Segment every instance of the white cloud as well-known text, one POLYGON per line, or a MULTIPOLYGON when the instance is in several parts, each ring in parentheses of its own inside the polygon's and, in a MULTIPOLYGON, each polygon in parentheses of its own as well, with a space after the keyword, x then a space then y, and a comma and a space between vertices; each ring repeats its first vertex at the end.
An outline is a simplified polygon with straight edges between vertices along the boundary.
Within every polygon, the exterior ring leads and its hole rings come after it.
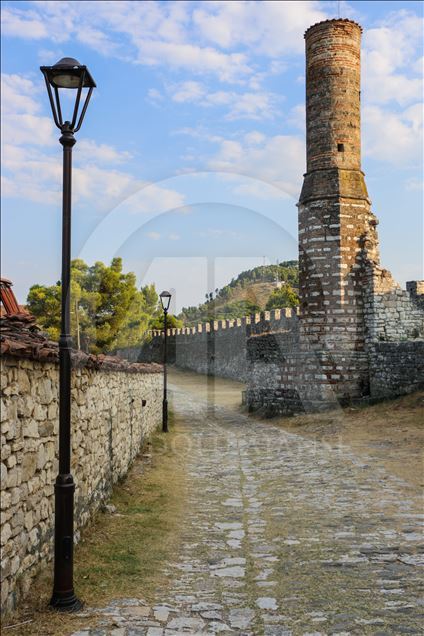
POLYGON ((277 101, 276 97, 269 93, 261 92, 251 93, 236 95, 232 106, 226 118, 229 120, 242 119, 240 118, 259 120, 263 120, 271 118, 277 114, 275 103, 277 101))
POLYGON ((207 86, 199 82, 191 80, 168 86, 167 88, 172 100, 178 103, 194 103, 202 107, 227 107, 226 120, 247 119, 257 120, 270 119, 278 113, 277 107, 278 98, 276 95, 262 91, 252 92, 220 91, 210 91, 207 86))
MULTIPOLYGON (((304 51, 303 33, 308 26, 326 17, 326 3, 312 1, 184 2, 135 2, 47 1, 32 2, 30 8, 20 8, 18 3, 3 9, 3 35, 55 43, 77 40, 103 54, 117 57, 128 62, 190 73, 189 79, 165 87, 174 102, 227 109, 223 119, 230 121, 240 119, 261 120, 277 115, 279 97, 261 88, 265 76, 282 71, 293 56, 302 56, 304 51), (210 76, 244 88, 227 90, 208 89, 210 76), (260 56, 268 58, 268 62, 258 61, 260 56)), ((383 161, 410 163, 417 157, 417 123, 411 119, 410 107, 418 104, 422 94, 422 19, 410 12, 403 10, 390 13, 386 21, 364 31, 363 57, 364 148, 367 155, 383 161), (391 144, 387 144, 387 130, 397 136, 391 144)), ((34 145, 54 145, 53 126, 49 118, 41 119, 32 81, 17 88, 13 75, 6 84, 6 102, 11 103, 10 118, 4 122, 7 136, 8 120, 16 138, 6 137, 7 143, 21 144, 32 133, 34 145)), ((118 163, 125 160, 125 153, 117 151, 115 156, 106 146, 96 151, 96 162, 118 163)), ((221 151, 211 162, 226 163, 232 147, 208 130, 209 141, 222 143, 221 151)), ((286 122, 304 130, 302 104, 289 110, 286 122)), ((148 98, 156 103, 164 99, 156 87, 148 90, 148 98)), ((266 152, 273 152, 276 136, 266 142, 266 152)), ((268 165, 265 150, 259 142, 256 152, 264 151, 263 161, 268 165)), ((247 151, 253 162, 253 149, 247 151)), ((348 3, 342 11, 350 10, 348 3)), ((294 183, 291 176, 286 182, 294 183)))
POLYGON ((20 113, 33 114, 40 112, 40 103, 33 97, 40 92, 39 87, 30 80, 17 74, 9 74, 1 73, 1 80, 2 108, 3 115, 8 114, 16 114, 20 113))
POLYGON ((405 184, 406 190, 411 191, 419 191, 424 193, 424 183, 422 178, 420 179, 413 177, 411 177, 405 181, 405 184))
POLYGON ((161 234, 157 232, 152 231, 147 233, 146 232, 146 236, 152 240, 158 241, 161 237, 161 234))
POLYGON ((159 209, 165 211, 177 211, 178 213, 185 214, 190 212, 184 210, 185 196, 173 189, 158 185, 154 183, 138 183, 133 195, 128 201, 125 206, 132 214, 140 214, 155 212, 159 209))
POLYGON ((249 145, 258 145, 264 142, 265 140, 265 135, 262 133, 258 131, 252 131, 248 133, 244 136, 244 138, 245 142, 249 145))
POLYGON ((212 74, 224 82, 236 82, 252 80, 251 88, 258 89, 258 75, 250 61, 253 52, 276 58, 286 53, 300 53, 303 49, 303 32, 309 25, 326 17, 319 2, 305 0, 301 3, 292 1, 203 2, 199 5, 185 2, 133 2, 125 0, 119 2, 51 1, 32 2, 30 11, 16 6, 3 8, 3 34, 26 39, 50 40, 55 43, 76 40, 105 55, 115 56, 128 62, 146 65, 188 70, 202 75, 212 74))
POLYGON ((203 47, 189 43, 176 43, 153 40, 138 41, 138 63, 153 66, 161 66, 165 64, 168 68, 189 70, 194 73, 205 74, 211 73, 217 76, 221 82, 236 82, 252 72, 247 62, 247 56, 241 53, 225 54, 211 47, 203 47))
POLYGON ((422 98, 423 92, 422 69, 422 38, 423 18, 402 10, 390 14, 388 18, 381 24, 365 31, 363 42, 363 66, 362 70, 363 84, 363 137, 364 155, 388 163, 399 166, 422 165, 422 98))
POLYGON ((176 86, 171 89, 173 101, 180 103, 198 101, 204 97, 206 93, 206 89, 201 83, 194 81, 185 81, 176 86))
POLYGON ((8 7, 5 7, 2 13, 2 25, 4 34, 21 38, 30 39, 39 39, 49 37, 49 32, 46 24, 44 24, 38 12, 34 11, 24 11, 8 7))
POLYGON ((318 2, 305 1, 301 2, 291 1, 281 1, 239 2, 203 2, 200 8, 194 11, 193 20, 203 37, 222 48, 227 49, 243 46, 254 48, 255 52, 273 57, 278 57, 285 53, 299 53, 303 51, 303 33, 310 25, 327 17, 320 7, 318 2))
POLYGON ((6 7, 3 12, 3 34, 28 39, 45 39, 55 42, 60 42, 75 39, 103 54, 138 64, 188 70, 195 73, 212 73, 222 81, 237 81, 252 72, 244 52, 226 53, 196 41, 187 3, 176 3, 132 2, 124 0, 120 2, 88 1, 72 2, 63 0, 59 2, 50 0, 33 3, 33 10, 6 7))
POLYGON ((235 182, 240 181, 240 185, 234 185, 232 191, 236 194, 265 201, 281 199, 287 197, 286 193, 281 191, 280 189, 262 181, 256 181, 249 179, 242 180, 235 177, 235 182))
POLYGON ((40 48, 37 52, 37 56, 40 64, 45 65, 53 65, 66 55, 59 49, 40 48))
POLYGON ((376 105, 363 108, 364 148, 364 155, 396 165, 414 165, 422 163, 422 109, 419 103, 399 113, 376 105))
POLYGON ((223 140, 223 136, 211 134, 211 132, 200 126, 195 127, 188 127, 180 128, 175 130, 170 134, 177 135, 186 135, 192 137, 192 138, 210 142, 211 143, 218 143, 223 140))
MULTIPOLYGON (((305 149, 303 140, 299 137, 283 135, 278 135, 271 137, 264 137, 261 143, 257 137, 256 143, 252 144, 252 139, 248 137, 243 142, 226 139, 220 143, 220 147, 217 153, 208 163, 210 169, 226 172, 236 175, 246 175, 276 187, 291 196, 298 197, 305 165, 305 149)), ((261 189, 262 195, 266 189, 261 189)))
POLYGON ((147 93, 148 99, 153 103, 161 102, 164 98, 160 91, 155 88, 150 88, 147 93))
POLYGON ((131 153, 124 151, 120 151, 109 145, 105 144, 98 144, 92 140, 84 139, 78 143, 78 159, 80 162, 89 161, 93 161, 103 163, 119 163, 127 161, 132 157, 131 153))
MULTIPOLYGON (((3 134, 2 138, 3 192, 4 196, 15 197, 46 204, 60 205, 62 182, 62 166, 58 154, 59 146, 57 138, 58 132, 50 119, 41 115, 41 104, 36 100, 40 92, 29 79, 22 76, 3 74, 2 78, 3 134)), ((90 203, 92 209, 98 211, 108 209, 120 203, 133 194, 131 201, 131 211, 137 213, 151 212, 164 205, 167 210, 184 205, 184 197, 178 192, 139 180, 115 167, 131 158, 131 154, 106 144, 97 144, 94 140, 84 139, 78 143, 74 156, 73 183, 74 202, 90 203)))
POLYGON ((306 130, 306 109, 304 103, 301 103, 291 108, 287 121, 290 125, 299 130, 304 134, 306 133, 305 128, 306 130))
POLYGON ((366 30, 364 34, 363 49, 363 74, 364 82, 363 95, 366 103, 385 104, 391 102, 405 105, 418 100, 422 98, 422 68, 420 64, 420 55, 422 51, 422 40, 423 18, 404 11, 399 11, 394 13, 380 26, 366 30))
POLYGON ((38 116, 29 114, 9 114, 4 115, 2 122, 2 131, 3 143, 9 144, 20 145, 28 144, 42 146, 51 146, 55 143, 54 134, 55 128, 52 120, 47 117, 38 116))

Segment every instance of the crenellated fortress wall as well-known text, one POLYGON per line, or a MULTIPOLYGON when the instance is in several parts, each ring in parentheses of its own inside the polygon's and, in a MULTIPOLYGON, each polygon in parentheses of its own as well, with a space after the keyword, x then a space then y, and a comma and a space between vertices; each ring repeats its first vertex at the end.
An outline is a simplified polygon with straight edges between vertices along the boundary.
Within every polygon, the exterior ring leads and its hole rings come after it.
MULTIPOLYGON (((364 322, 365 344, 359 351, 340 348, 317 350, 314 339, 309 343, 302 330, 301 313, 292 309, 285 309, 262 312, 238 320, 216 321, 187 328, 168 330, 168 361, 177 367, 208 375, 244 381, 247 385, 246 401, 250 410, 262 410, 268 415, 321 410, 365 400, 387 398, 424 388, 424 290, 422 281, 407 282, 407 290, 401 289, 386 270, 371 268, 370 277, 364 288, 364 322)), ((160 331, 151 331, 149 340, 143 346, 119 350, 117 354, 132 361, 147 362, 161 362, 163 358, 164 334, 160 331)))
MULTIPOLYGON (((204 374, 230 378, 241 381, 248 381, 247 339, 254 335, 275 332, 283 332, 292 333, 297 340, 298 326, 298 312, 293 309, 278 309, 254 314, 240 319, 211 321, 207 323, 200 323, 196 326, 179 329, 169 329, 167 333, 168 339, 168 362, 181 368, 204 374)), ((163 361, 163 347, 164 335, 162 331, 151 331, 148 340, 143 346, 117 350, 116 354, 131 361, 158 362, 163 361)))

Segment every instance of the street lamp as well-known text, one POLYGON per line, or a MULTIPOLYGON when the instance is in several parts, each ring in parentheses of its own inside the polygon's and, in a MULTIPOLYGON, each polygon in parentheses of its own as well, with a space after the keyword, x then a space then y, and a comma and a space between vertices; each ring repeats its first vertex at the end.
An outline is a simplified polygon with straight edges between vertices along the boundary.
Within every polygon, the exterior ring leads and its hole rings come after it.
POLYGON ((168 432, 168 413, 167 390, 167 316, 171 298, 171 294, 167 291, 163 291, 160 295, 160 299, 161 303, 164 313, 164 354, 163 358, 164 368, 164 381, 163 404, 163 411, 162 432, 168 432))
POLYGON ((71 200, 72 148, 76 142, 74 135, 81 127, 92 92, 96 85, 86 66, 81 65, 74 58, 64 58, 52 67, 39 67, 44 76, 53 116, 54 122, 61 132, 60 142, 63 147, 62 251, 61 300, 61 332, 59 340, 59 472, 55 485, 54 581, 53 590, 50 606, 62 611, 74 611, 82 608, 82 603, 75 595, 73 585, 73 515, 75 486, 71 472, 71 355, 72 341, 70 333, 70 279, 71 257, 71 200), (63 120, 59 89, 75 90, 75 100, 71 120, 63 120), (79 114, 79 110, 84 88, 88 89, 85 95, 85 101, 79 114))

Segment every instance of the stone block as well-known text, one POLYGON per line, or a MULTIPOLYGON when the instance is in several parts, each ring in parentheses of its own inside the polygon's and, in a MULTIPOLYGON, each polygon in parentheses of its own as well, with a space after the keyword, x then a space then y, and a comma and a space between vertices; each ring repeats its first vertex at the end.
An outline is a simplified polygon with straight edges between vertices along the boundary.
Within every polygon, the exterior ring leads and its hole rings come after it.
POLYGON ((22 429, 22 433, 24 437, 29 437, 38 438, 39 436, 38 427, 38 423, 33 419, 32 419, 24 423, 22 429))
POLYGON ((37 454, 32 452, 26 454, 23 459, 21 467, 22 469, 22 481, 29 481, 35 473, 37 466, 37 454))
POLYGON ((11 537, 12 533, 11 525, 9 523, 5 523, 1 530, 0 537, 1 544, 2 546, 6 544, 9 538, 11 537))

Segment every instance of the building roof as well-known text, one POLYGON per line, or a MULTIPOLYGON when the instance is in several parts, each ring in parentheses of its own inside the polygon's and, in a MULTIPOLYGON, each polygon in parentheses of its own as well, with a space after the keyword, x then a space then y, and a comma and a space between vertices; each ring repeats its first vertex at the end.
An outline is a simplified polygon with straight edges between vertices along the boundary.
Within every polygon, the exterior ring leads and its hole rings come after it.
POLYGON ((11 315, 28 314, 28 312, 24 305, 19 305, 12 289, 13 283, 8 279, 4 278, 0 278, 0 285, 1 311, 1 315, 11 315))

